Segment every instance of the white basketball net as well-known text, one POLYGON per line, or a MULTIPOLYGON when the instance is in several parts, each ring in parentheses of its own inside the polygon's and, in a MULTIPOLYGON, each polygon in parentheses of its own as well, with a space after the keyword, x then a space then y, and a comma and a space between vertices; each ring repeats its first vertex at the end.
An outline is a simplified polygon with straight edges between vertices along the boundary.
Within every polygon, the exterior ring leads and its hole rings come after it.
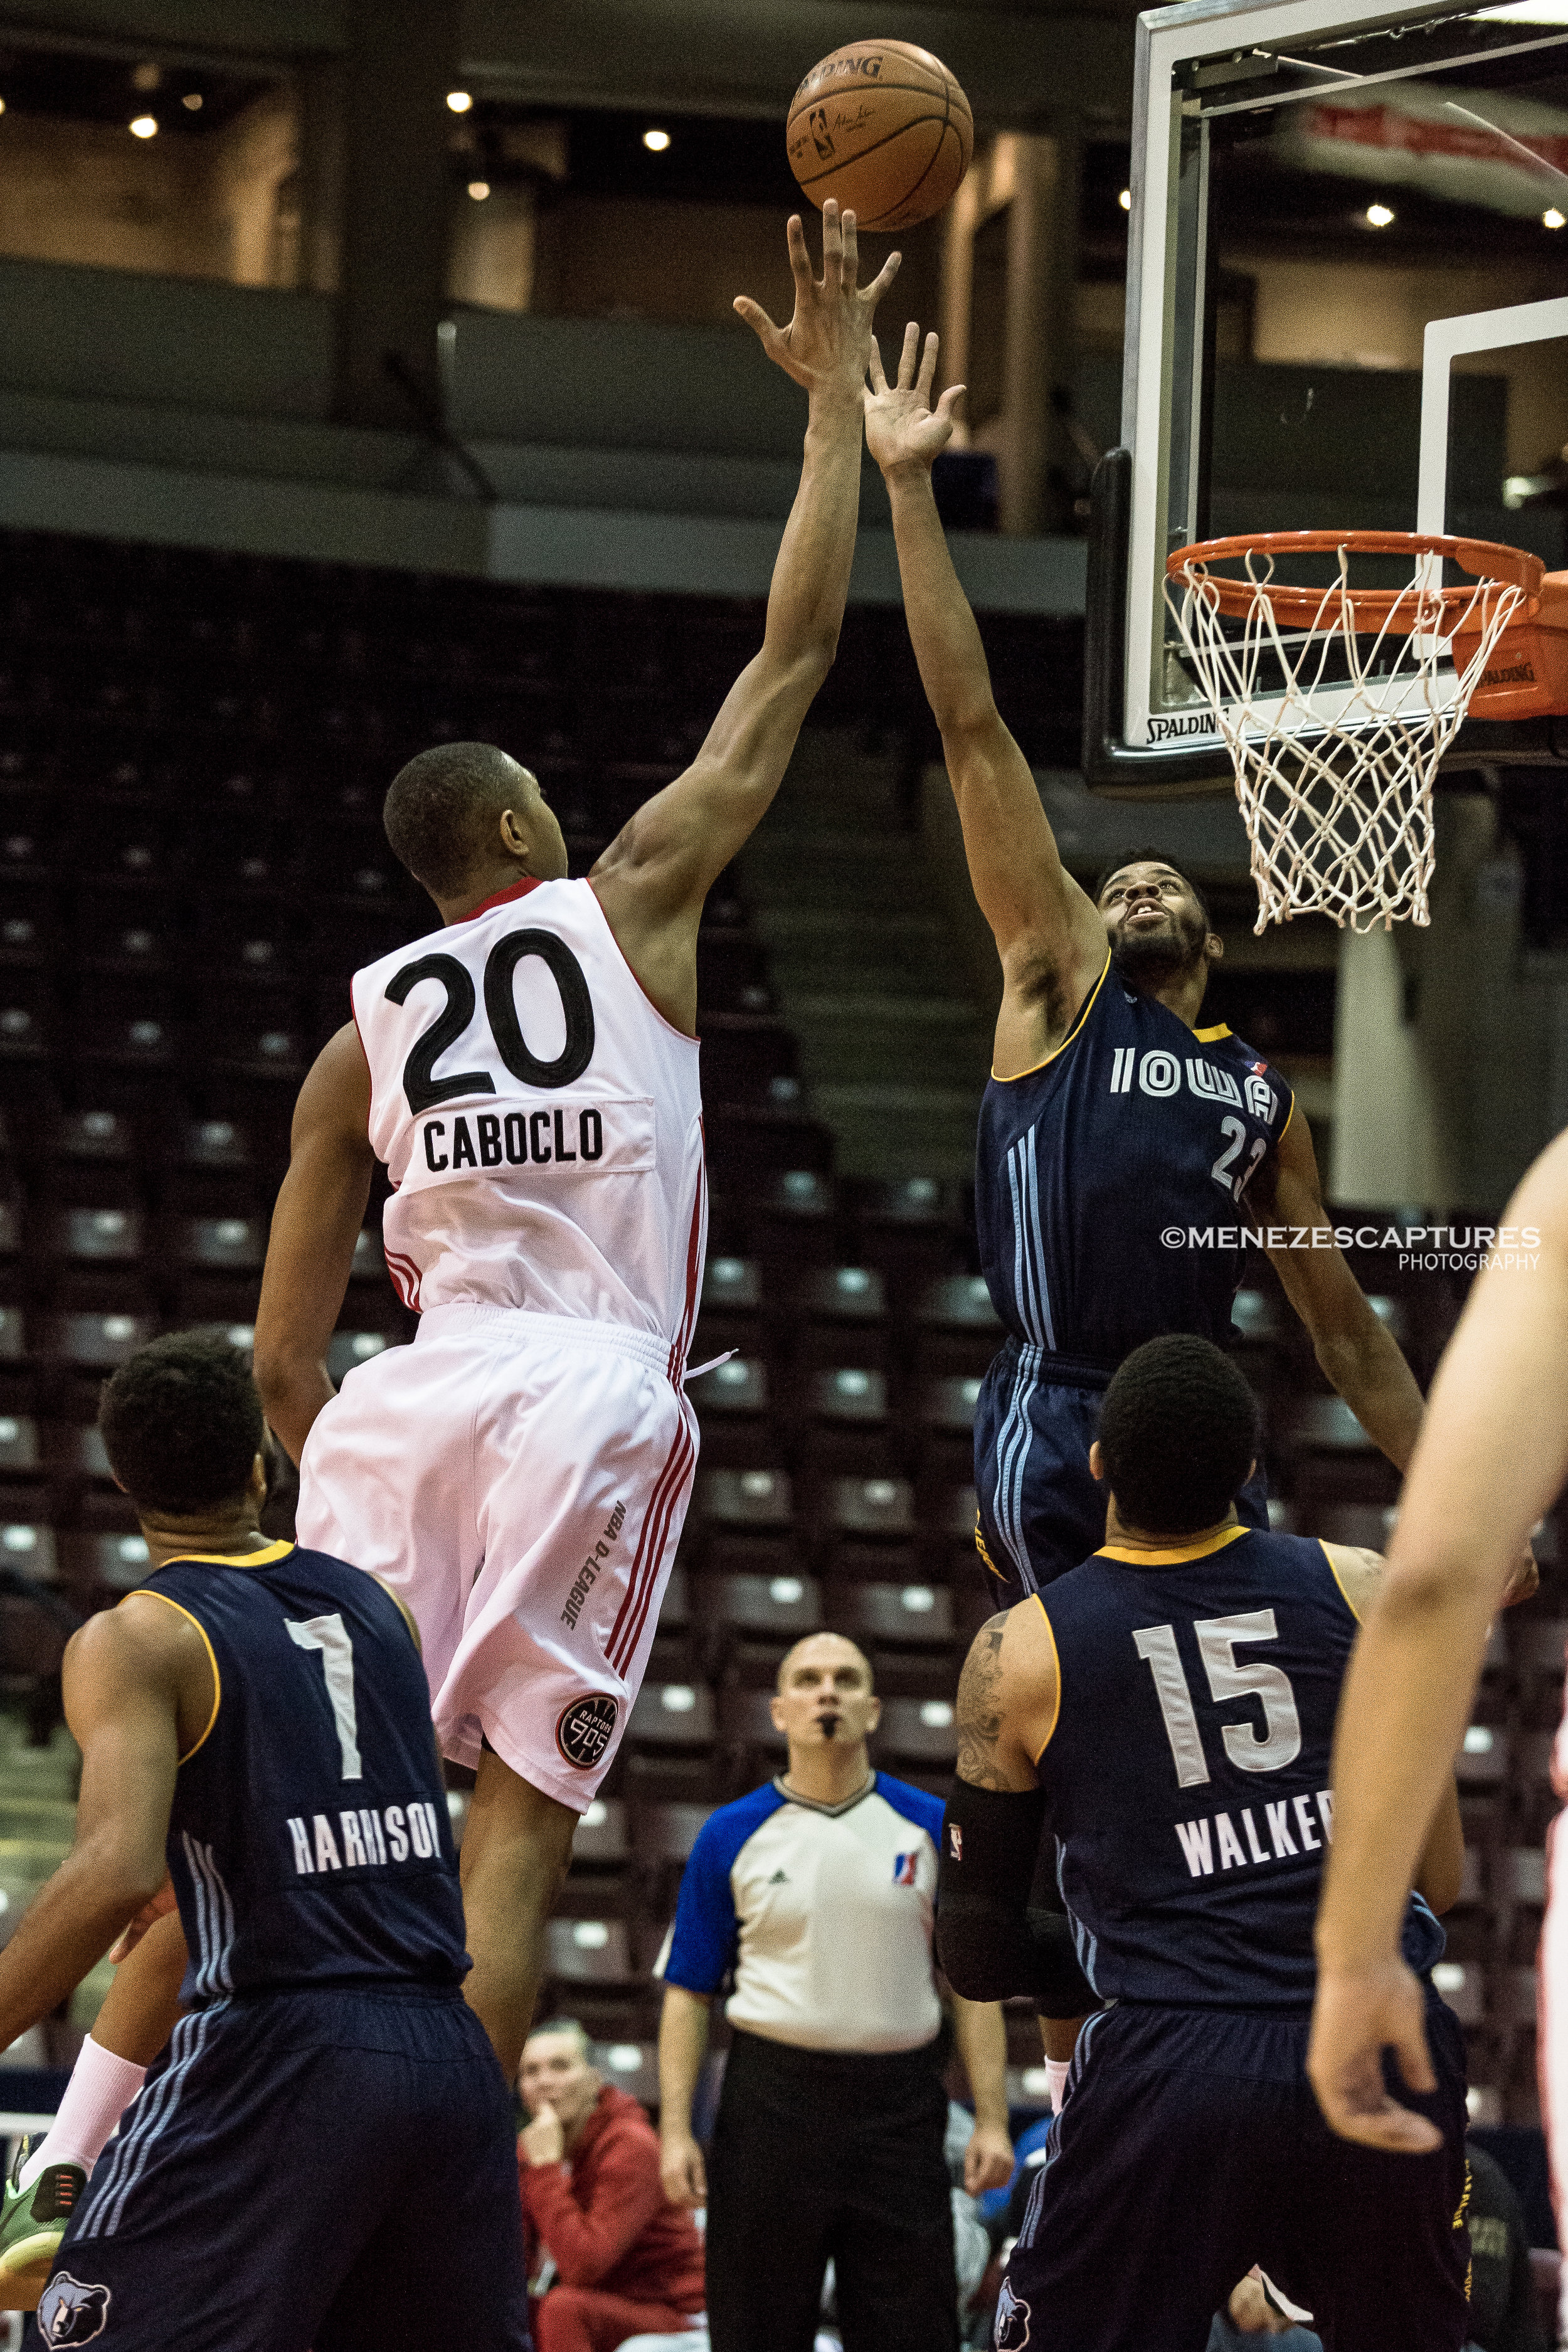
POLYGON ((1339 547, 1339 580, 1325 589, 1310 620, 1279 624, 1270 596, 1274 556, 1254 550, 1242 558, 1252 593, 1245 618, 1226 615, 1205 562, 1194 557, 1165 586, 1165 596, 1231 759, 1260 904, 1255 932, 1300 913, 1321 912, 1358 932, 1403 919, 1428 924, 1427 887, 1434 866, 1433 780, 1508 622, 1526 597, 1523 588, 1485 578, 1445 606, 1437 593, 1440 565, 1426 555, 1379 626, 1357 625, 1345 545, 1339 547), (1480 631, 1463 673, 1437 677, 1455 632, 1480 631), (1312 698, 1323 694, 1343 697, 1336 716, 1326 722, 1312 698))

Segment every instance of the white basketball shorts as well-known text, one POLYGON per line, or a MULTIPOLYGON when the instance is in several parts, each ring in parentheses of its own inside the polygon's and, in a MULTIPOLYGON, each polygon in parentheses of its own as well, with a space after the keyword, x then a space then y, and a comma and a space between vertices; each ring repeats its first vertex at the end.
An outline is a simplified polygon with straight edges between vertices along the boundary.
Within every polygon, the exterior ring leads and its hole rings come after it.
POLYGON ((530 1784, 581 1812, 609 1767, 638 1690, 688 1504, 698 1450, 695 1413, 669 1378, 669 1341, 628 1328, 461 1302, 427 1310, 413 1345, 389 1350, 353 1370, 310 1429, 300 1465, 298 1540, 379 1575, 406 1604, 419 1629, 438 1742, 447 1758, 474 1767, 483 1738, 530 1784))
MULTIPOLYGON (((1552 2194, 1561 2239, 1568 2224, 1568 1713, 1566 1709, 1553 1745, 1552 1777, 1556 1795, 1566 1803, 1548 1829, 1546 1839, 1546 1905, 1537 1966, 1537 2062, 1541 2106, 1550 2166, 1552 2194)), ((1568 2266, 1567 2261, 1563 2264, 1559 2323, 1561 2341, 1568 2337, 1568 2266)))

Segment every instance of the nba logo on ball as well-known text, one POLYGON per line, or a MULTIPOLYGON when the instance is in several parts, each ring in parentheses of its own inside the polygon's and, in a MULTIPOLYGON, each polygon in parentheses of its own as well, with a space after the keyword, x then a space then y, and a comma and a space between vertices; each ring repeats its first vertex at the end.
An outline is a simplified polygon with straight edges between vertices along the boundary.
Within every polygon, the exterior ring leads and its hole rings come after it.
POLYGON ((105 2330, 111 2292, 106 2285, 84 2284, 62 2272, 52 2278, 37 2305, 38 2331, 44 2342, 50 2347, 81 2346, 100 2336, 105 2330))
POLYGON ((556 1724, 556 1747, 565 1761, 578 1769, 590 1769, 602 1759, 616 1729, 619 1703, 608 1694, 598 1694, 577 1700, 563 1710, 556 1724))

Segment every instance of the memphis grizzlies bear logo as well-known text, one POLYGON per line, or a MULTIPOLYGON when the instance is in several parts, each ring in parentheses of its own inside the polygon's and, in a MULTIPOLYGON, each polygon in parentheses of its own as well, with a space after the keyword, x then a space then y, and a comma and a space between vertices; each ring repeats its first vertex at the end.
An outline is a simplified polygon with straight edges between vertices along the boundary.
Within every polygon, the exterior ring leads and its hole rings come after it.
POLYGON ((51 2347, 84 2345, 104 2334, 112 2291, 105 2285, 83 2284, 66 2273, 58 2273, 50 2280, 37 2305, 37 2326, 44 2343, 51 2347))
POLYGON ((1023 2352, 1030 2341, 1031 2305, 1016 2294, 1009 2282, 1004 2278, 995 2310, 994 2341, 995 2352, 1023 2352))

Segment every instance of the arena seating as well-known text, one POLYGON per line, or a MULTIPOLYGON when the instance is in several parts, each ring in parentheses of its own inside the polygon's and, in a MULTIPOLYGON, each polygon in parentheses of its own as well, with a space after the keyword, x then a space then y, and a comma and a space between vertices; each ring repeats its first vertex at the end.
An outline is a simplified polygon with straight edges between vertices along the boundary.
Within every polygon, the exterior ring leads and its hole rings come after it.
MULTIPOLYGON (((634 806, 679 769, 761 632, 755 604, 539 591, 9 534, 0 740, 0 1686, 47 1738, 59 1646, 73 1622, 138 1580, 144 1553, 92 1427, 100 1378, 154 1330, 201 1319, 248 1330, 295 1090, 317 1047, 347 1016, 351 971, 434 920, 382 839, 379 796, 400 760, 432 740, 495 739, 534 765, 558 809, 580 872, 634 806)), ((956 1672, 990 1601, 974 1550, 971 1424, 999 1328, 977 1271, 970 1202, 935 1180, 836 1180, 831 1134, 812 1117, 739 884, 726 877, 712 895, 698 947, 713 1217, 694 1364, 734 1351, 693 1385, 703 1453, 686 1535, 621 1757, 584 1822, 552 1939, 552 2002, 582 2017, 616 2080, 651 2096, 656 1959, 685 1857, 707 1811, 778 1767, 767 1697, 784 1649, 819 1625, 848 1632, 872 1654, 886 1706, 879 1754, 891 1769, 940 1791, 952 1764, 956 1672)), ((1499 1627, 1460 1766, 1470 1856, 1443 1984, 1466 2021, 1483 2121, 1534 2116, 1532 1965, 1568 1596, 1548 1529, 1543 1601, 1499 1627)), ((1325 1385, 1272 1274, 1260 1259, 1237 1303, 1241 1359, 1263 1402, 1279 1523, 1347 1542, 1382 1543, 1398 1481, 1325 1385)), ((821 715, 901 737, 912 776, 931 746, 900 614, 852 613, 821 715)), ((1039 662, 1038 630, 984 624, 1026 747, 1040 761, 1069 757, 1077 714, 1048 699, 1078 661, 1039 662)), ((375 1195, 331 1358, 335 1375, 412 1333, 381 1259, 375 1195)), ((1426 1379, 1460 1302, 1429 1274, 1390 1292, 1386 1257, 1356 1267, 1426 1379)), ((1032 2015, 1010 2021, 1016 2065, 1038 2063, 1032 2015)))

